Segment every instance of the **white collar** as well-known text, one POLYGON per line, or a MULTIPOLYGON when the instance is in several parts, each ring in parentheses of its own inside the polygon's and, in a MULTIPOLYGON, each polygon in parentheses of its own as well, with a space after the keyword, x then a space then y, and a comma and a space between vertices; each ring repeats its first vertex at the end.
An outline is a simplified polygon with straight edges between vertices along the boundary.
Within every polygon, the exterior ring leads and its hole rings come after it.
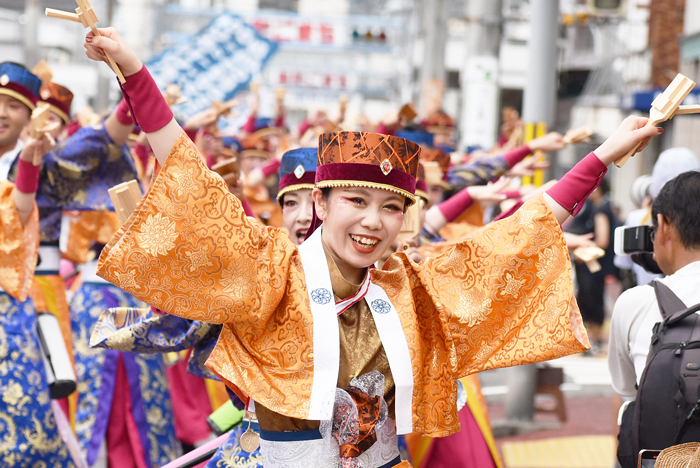
POLYGON ((681 277, 691 275, 696 275, 700 274, 700 260, 698 261, 692 262, 684 266, 671 275, 668 275, 674 277, 681 277))
MULTIPOLYGON (((313 323, 313 357, 314 369, 308 420, 331 420, 340 363, 340 340, 337 315, 328 263, 323 247, 321 236, 322 228, 320 228, 299 247, 299 251, 310 301, 313 323)), ((400 435, 412 432, 413 401, 413 374, 409 348, 398 313, 384 290, 370 280, 368 289, 364 299, 368 304, 387 357, 395 384, 397 430, 400 435)))
POLYGON ((1 156, 0 157, 0 181, 7 181, 8 179, 10 170, 12 165, 19 154, 24 147, 24 142, 19 138, 17 142, 13 149, 8 151, 1 156))

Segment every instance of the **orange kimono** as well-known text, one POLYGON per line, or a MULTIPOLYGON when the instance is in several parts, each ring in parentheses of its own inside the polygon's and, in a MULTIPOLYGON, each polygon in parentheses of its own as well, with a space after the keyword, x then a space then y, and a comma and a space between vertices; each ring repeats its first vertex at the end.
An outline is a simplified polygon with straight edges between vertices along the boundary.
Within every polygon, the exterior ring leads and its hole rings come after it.
MULTIPOLYGON (((236 197, 230 194, 224 182, 204 165, 193 143, 182 133, 152 187, 133 214, 104 249, 99 260, 98 275, 163 311, 190 319, 223 324, 221 335, 207 364, 234 392, 288 418, 311 419, 316 368, 329 365, 315 349, 315 342, 324 338, 315 335, 311 301, 299 250, 281 230, 249 221, 236 197)), ((439 438, 459 431, 456 379, 484 370, 543 361, 580 352, 590 347, 574 296, 568 252, 559 223, 542 198, 528 202, 512 217, 484 228, 476 236, 454 246, 443 254, 416 265, 402 253, 394 253, 382 270, 370 269, 371 283, 382 288, 397 313, 400 332, 408 347, 411 386, 408 429, 396 409, 398 433, 415 432, 439 438)), ((99 322, 93 333, 92 343, 102 334, 99 322)), ((378 324, 383 317, 372 315, 378 324)))

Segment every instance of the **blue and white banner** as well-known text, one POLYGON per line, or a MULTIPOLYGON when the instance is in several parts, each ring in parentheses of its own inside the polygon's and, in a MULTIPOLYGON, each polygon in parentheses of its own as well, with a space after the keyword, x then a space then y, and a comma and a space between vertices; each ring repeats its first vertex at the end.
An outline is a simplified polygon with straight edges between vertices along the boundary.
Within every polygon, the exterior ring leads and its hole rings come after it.
POLYGON ((277 50, 277 43, 264 38, 250 25, 240 17, 224 11, 199 33, 186 39, 180 41, 166 49, 147 63, 148 68, 161 90, 171 83, 180 84, 182 95, 188 98, 187 102, 179 105, 174 109, 179 116, 187 118, 211 106, 213 102, 230 100, 240 91, 247 87, 252 78, 259 74, 267 62, 277 50))

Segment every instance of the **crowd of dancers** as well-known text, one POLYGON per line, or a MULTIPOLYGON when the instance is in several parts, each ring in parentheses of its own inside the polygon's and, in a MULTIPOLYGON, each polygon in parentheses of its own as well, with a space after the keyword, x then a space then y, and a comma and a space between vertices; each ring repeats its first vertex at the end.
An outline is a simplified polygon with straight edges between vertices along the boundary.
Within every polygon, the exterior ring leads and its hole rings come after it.
POLYGON ((71 111, 72 92, 52 81, 45 64, 31 71, 18 63, 0 62, 0 360, 0 459, 3 466, 152 467, 164 466, 265 467, 501 466, 476 372, 489 369, 538 362, 584 351, 590 347, 574 294, 569 250, 593 245, 589 237, 563 234, 560 224, 580 210, 613 161, 660 131, 641 118, 628 117, 611 137, 560 180, 537 186, 523 182, 547 166, 542 154, 562 149, 568 142, 557 132, 523 143, 518 124, 509 117, 496 147, 463 153, 456 150, 454 121, 440 108, 420 118, 410 104, 376 126, 345 123, 343 102, 337 119, 318 111, 294 130, 285 125, 284 94, 279 92, 275 117, 258 116, 255 92, 250 94, 253 112, 237 135, 222 135, 216 124, 224 109, 220 104, 179 123, 173 89, 159 90, 142 63, 111 27, 98 38, 89 33, 85 44, 88 57, 100 61, 108 50, 125 75, 124 98, 109 114, 71 111), (134 179, 145 195, 122 225, 108 189, 134 179), (223 406, 232 418, 220 428, 209 415, 223 406), (56 329, 41 324, 44 316, 55 317, 56 329))

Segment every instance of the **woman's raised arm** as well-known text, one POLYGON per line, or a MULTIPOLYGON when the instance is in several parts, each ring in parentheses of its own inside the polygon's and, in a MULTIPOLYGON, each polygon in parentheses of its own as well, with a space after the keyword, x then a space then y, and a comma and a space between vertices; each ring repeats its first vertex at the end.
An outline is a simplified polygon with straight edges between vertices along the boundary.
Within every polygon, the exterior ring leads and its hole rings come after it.
POLYGON ((133 116, 136 122, 146 134, 152 149, 160 164, 164 164, 166 159, 182 131, 160 91, 141 61, 134 52, 124 41, 116 29, 110 28, 99 29, 101 36, 95 36, 92 31, 88 32, 84 44, 87 56, 91 59, 97 61, 106 61, 104 51, 108 52, 119 66, 123 74, 127 80, 122 89, 131 106, 133 116))

